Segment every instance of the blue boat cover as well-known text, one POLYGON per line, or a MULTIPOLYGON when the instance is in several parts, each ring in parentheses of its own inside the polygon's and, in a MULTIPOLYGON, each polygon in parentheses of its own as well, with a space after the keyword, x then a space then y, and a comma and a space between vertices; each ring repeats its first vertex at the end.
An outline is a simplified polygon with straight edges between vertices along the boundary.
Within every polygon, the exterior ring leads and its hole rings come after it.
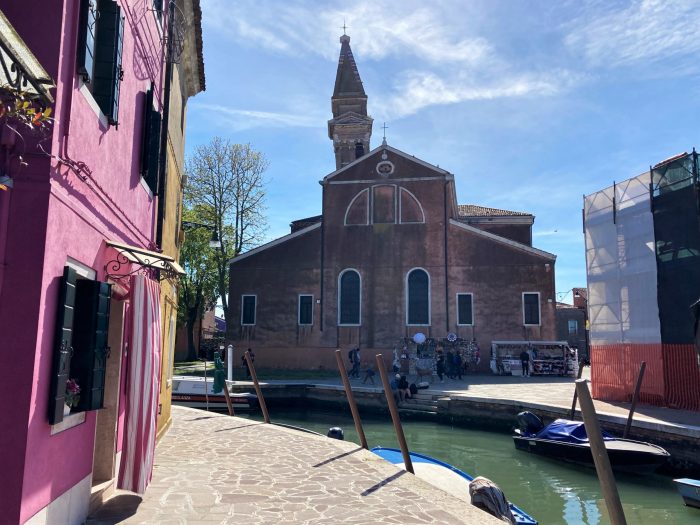
MULTIPOLYGON (((536 438, 570 443, 588 443, 588 439, 584 423, 582 422, 563 419, 557 419, 535 435, 536 438)), ((603 440, 612 440, 617 439, 613 436, 602 430, 603 440)))

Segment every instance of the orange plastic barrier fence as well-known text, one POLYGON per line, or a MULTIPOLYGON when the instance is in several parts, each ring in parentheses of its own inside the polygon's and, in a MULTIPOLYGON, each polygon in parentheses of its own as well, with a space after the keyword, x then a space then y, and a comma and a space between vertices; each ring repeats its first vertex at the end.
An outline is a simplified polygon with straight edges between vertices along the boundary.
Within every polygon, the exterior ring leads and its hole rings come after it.
POLYGON ((644 378, 641 387, 639 401, 643 403, 674 408, 692 410, 700 410, 700 372, 694 345, 666 344, 613 344, 611 345, 592 345, 591 350, 591 371, 592 393, 594 398, 609 401, 631 401, 637 376, 642 360, 647 362, 644 378))

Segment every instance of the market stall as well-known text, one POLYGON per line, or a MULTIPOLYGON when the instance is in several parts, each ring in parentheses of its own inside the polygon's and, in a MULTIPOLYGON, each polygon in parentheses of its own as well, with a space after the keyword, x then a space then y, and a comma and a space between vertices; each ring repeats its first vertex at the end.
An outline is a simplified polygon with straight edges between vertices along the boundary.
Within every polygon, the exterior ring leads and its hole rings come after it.
POLYGON ((503 375, 522 375, 522 369, 520 356, 523 351, 528 352, 530 357, 530 375, 547 375, 570 376, 576 377, 578 373, 578 357, 576 349, 572 349, 566 341, 493 341, 491 345, 491 358, 490 367, 494 374, 503 375))

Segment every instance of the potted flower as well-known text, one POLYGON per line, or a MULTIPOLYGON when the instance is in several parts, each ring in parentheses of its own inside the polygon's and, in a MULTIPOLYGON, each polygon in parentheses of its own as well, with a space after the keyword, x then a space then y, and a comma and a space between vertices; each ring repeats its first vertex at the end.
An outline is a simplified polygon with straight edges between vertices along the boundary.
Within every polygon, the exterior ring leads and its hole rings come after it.
POLYGON ((80 399, 80 387, 75 379, 69 379, 66 384, 64 415, 68 415, 73 407, 77 407, 80 399))

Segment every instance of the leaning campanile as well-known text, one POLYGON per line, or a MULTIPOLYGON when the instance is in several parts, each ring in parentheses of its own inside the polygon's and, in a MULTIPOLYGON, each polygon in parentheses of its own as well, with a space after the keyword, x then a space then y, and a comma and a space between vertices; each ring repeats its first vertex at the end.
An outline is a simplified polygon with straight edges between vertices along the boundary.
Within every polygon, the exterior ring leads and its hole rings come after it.
POLYGON ((332 99, 332 108, 333 118, 328 121, 328 129, 329 137, 333 142, 337 170, 369 152, 373 119, 367 115, 367 99, 350 46, 350 37, 344 34, 340 39, 341 47, 335 84, 332 99))

